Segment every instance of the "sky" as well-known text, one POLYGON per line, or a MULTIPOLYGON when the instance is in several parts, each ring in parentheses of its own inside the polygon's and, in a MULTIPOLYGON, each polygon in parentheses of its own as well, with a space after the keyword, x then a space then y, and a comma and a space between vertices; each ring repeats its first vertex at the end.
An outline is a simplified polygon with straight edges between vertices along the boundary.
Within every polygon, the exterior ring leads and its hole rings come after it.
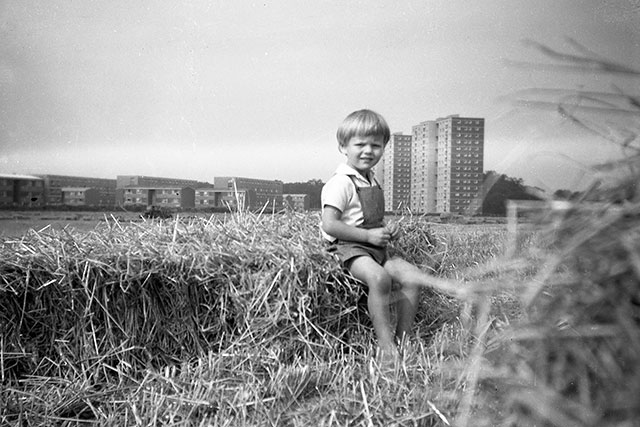
MULTIPOLYGON (((453 114, 485 118, 485 169, 524 179, 524 183, 547 190, 581 188, 593 178, 590 166, 622 155, 616 145, 588 131, 557 110, 558 101, 569 101, 565 91, 609 92, 613 90, 639 95, 640 79, 635 74, 568 71, 540 45, 558 52, 602 58, 640 71, 640 0, 467 0, 311 1, 121 0, 0 0, 0 173, 53 174, 114 178, 118 175, 144 175, 213 181, 214 176, 239 176, 296 182, 317 179, 327 180, 344 157, 338 152, 335 131, 344 117, 354 110, 368 107, 384 115, 393 132, 411 133, 413 125, 453 114)), ((582 119, 605 127, 610 134, 629 123, 637 127, 638 115, 610 119, 573 109, 582 119)))

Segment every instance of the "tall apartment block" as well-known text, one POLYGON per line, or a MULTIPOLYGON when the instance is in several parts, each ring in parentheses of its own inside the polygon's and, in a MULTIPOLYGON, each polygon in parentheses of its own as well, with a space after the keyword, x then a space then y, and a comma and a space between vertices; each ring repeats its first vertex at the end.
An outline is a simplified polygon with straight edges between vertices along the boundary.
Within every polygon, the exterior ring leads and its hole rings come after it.
POLYGON ((410 200, 411 174, 411 145, 412 139, 411 135, 404 135, 400 133, 393 133, 385 149, 382 164, 382 177, 381 184, 384 190, 385 202, 385 211, 392 211, 403 208, 408 207, 410 200))
POLYGON ((476 213, 481 207, 480 193, 483 179, 484 127, 484 118, 459 117, 459 115, 451 115, 436 120, 437 128, 437 177, 436 212, 445 213, 476 213))
POLYGON ((437 148, 438 144, 437 135, 437 125, 435 121, 425 121, 412 127, 412 138, 411 161, 412 167, 410 207, 413 212, 420 213, 427 213, 436 212, 437 176, 437 148))
POLYGON ((463 213, 472 214, 478 212, 481 206, 480 194, 483 177, 484 129, 484 119, 451 115, 431 121, 425 121, 412 127, 412 134, 408 136, 395 132, 386 148, 381 164, 386 203, 385 210, 390 212, 406 205, 415 213, 463 213))

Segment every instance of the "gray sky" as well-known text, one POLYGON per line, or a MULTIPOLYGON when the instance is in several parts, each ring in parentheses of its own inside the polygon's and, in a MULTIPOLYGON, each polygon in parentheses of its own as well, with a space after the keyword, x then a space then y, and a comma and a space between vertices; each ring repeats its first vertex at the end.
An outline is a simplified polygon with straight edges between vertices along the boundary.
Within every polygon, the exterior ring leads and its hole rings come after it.
MULTIPOLYGON (((598 55, 640 70, 640 1, 542 0, 300 1, 144 1, 106 0, 100 1, 2 0, 0 10, 0 173, 51 173, 115 178, 118 174, 139 174, 213 181, 214 176, 234 175, 290 181, 328 180, 341 158, 334 135, 341 120, 354 109, 371 108, 385 115, 394 132, 410 133, 412 125, 452 114, 486 118, 485 170, 495 170, 547 189, 579 187, 588 177, 579 174, 585 165, 619 154, 612 144, 592 137, 553 111, 517 106, 512 101, 520 91, 534 87, 612 91, 612 84, 638 95, 640 79, 592 73, 573 74, 555 69, 514 66, 512 62, 553 63, 549 57, 524 40, 532 40, 559 51, 583 54, 566 39, 571 38, 598 55)), ((525 97, 539 96, 540 92, 528 92, 525 97)))

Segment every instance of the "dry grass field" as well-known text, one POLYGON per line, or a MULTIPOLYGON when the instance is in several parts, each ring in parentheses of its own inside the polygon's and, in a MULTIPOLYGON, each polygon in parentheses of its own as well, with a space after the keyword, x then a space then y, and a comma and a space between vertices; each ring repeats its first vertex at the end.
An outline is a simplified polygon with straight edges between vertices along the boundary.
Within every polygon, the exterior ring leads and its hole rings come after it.
POLYGON ((19 237, 25 234, 29 230, 40 231, 44 231, 48 229, 59 231, 65 228, 74 229, 78 231, 89 231, 95 228, 99 223, 103 222, 107 219, 116 219, 120 221, 135 221, 140 219, 139 213, 117 212, 95 212, 73 211, 0 211, 0 236, 7 237, 19 237))
MULTIPOLYGON (((248 213, 133 222, 106 217, 87 229, 76 227, 32 229, 20 236, 0 236, 0 333, 0 420, 3 425, 185 425, 362 426, 581 425, 633 425, 609 423, 610 416, 623 421, 637 415, 638 405, 627 396, 637 396, 637 316, 637 282, 604 292, 608 272, 594 273, 592 245, 602 252, 601 240, 624 225, 629 229, 606 248, 631 246, 626 259, 637 259, 637 240, 624 237, 638 232, 636 222, 617 223, 626 214, 604 209, 598 222, 585 227, 593 217, 577 208, 562 226, 529 230, 520 237, 519 253, 505 258, 506 226, 431 224, 423 218, 402 218, 403 236, 392 249, 440 278, 433 288, 425 289, 413 339, 402 348, 400 358, 392 365, 379 363, 367 318, 357 308, 362 289, 324 250, 318 234, 318 214, 257 215, 248 213), (570 235, 559 245, 558 235, 570 235), (586 236, 574 228, 591 230, 586 236)), ((634 273, 638 261, 618 261, 615 274, 634 273)))
MULTIPOLYGON (((106 218, 87 229, 70 224, 64 228, 49 227, 2 239, 2 335, 3 422, 19 425, 65 422, 108 425, 153 424, 157 421, 185 425, 270 425, 304 425, 321 418, 330 426, 388 420, 400 424, 410 420, 433 423, 450 416, 457 405, 450 395, 460 387, 444 369, 444 362, 465 357, 467 336, 462 336, 458 301, 447 294, 426 289, 415 340, 406 347, 403 360, 389 372, 377 365, 371 333, 365 316, 356 310, 361 289, 323 249, 317 231, 318 214, 290 214, 276 215, 237 214, 198 218, 128 222, 106 218)), ((404 221, 405 235, 395 250, 443 277, 495 256, 500 250, 504 229, 472 226, 460 233, 453 225, 434 226, 418 219, 404 221), (472 257, 463 254, 473 239, 482 240, 482 249, 472 257)))

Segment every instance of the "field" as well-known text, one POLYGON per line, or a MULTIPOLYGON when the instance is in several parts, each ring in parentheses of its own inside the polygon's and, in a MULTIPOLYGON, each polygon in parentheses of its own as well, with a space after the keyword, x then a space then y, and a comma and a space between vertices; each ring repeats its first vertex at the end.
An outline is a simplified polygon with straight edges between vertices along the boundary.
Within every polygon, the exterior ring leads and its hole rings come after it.
POLYGON ((139 213, 119 212, 104 212, 62 211, 0 211, 0 237, 19 237, 25 234, 29 230, 37 231, 51 229, 59 231, 65 228, 72 228, 78 231, 91 231, 100 223, 105 221, 105 218, 110 219, 116 219, 120 221, 136 221, 140 220, 139 213))
MULTIPOLYGON (((569 228, 532 227, 517 236, 518 252, 505 257, 506 225, 433 224, 421 217, 401 217, 402 236, 391 249, 439 278, 432 288, 425 288, 413 338, 401 348, 400 359, 391 364, 379 362, 372 330, 359 306, 361 287, 324 250, 318 234, 318 213, 266 215, 240 213, 146 221, 108 216, 86 220, 63 219, 56 227, 36 226, 24 233, 19 227, 0 235, 0 333, 1 425, 103 425, 340 426, 619 425, 637 415, 638 405, 623 395, 636 396, 638 381, 622 386, 622 379, 637 378, 637 347, 628 344, 639 337, 634 327, 613 331, 585 314, 603 301, 590 287, 583 299, 575 289, 569 296, 542 286, 561 282, 564 290, 584 282, 571 272, 591 269, 588 264, 574 268, 571 253, 603 234, 611 236, 610 222, 568 246, 558 247, 557 237, 569 228), (617 424, 600 422, 612 413, 598 389, 615 394, 617 424), (613 353, 628 362, 622 367, 608 359, 613 353), (580 311, 570 305, 574 296, 579 299, 580 311), (620 381, 608 384, 604 378, 614 375, 620 381), (593 341, 607 346, 584 348, 593 341)), ((638 321, 613 311, 621 319, 617 326, 638 321)), ((607 296, 624 305, 618 294, 607 296)), ((598 284, 591 270, 589 280, 598 284)))

